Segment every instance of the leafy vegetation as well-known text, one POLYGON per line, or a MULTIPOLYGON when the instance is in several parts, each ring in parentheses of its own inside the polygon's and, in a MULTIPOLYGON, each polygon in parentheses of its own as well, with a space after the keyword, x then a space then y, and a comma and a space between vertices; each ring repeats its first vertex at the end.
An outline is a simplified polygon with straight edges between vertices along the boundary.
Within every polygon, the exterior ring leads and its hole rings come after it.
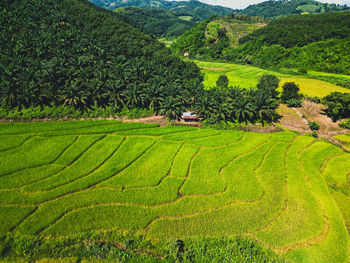
POLYGON ((327 115, 333 119, 333 121, 337 121, 337 120, 350 117, 350 95, 346 93, 345 93, 334 92, 329 95, 323 98, 322 103, 326 105, 328 107, 326 111, 327 115))
POLYGON ((266 25, 266 23, 263 19, 256 17, 251 17, 239 15, 229 15, 226 17, 213 16, 210 18, 201 22, 188 31, 174 42, 171 47, 174 53, 181 55, 187 53, 192 58, 210 58, 212 59, 225 58, 232 48, 237 47, 239 42, 239 39, 257 29, 266 25))
POLYGON ((268 261, 279 262, 284 262, 284 260, 280 259, 272 252, 264 248, 252 239, 247 237, 219 238, 184 239, 175 239, 159 243, 154 242, 141 235, 116 231, 100 232, 95 231, 78 235, 73 235, 69 237, 50 238, 23 236, 10 234, 8 235, 1 235, 0 240, 2 241, 1 252, 1 256, 6 259, 19 260, 36 260, 40 262, 109 262, 113 261, 142 262, 173 262, 177 261, 188 262, 230 260, 241 261, 254 260, 254 262, 264 262, 268 261), (201 250, 203 245, 206 247, 206 251, 201 250))
MULTIPOLYGON (((182 94, 181 107, 186 107, 189 102, 185 102, 187 98, 191 98, 199 87, 202 78, 199 69, 192 63, 185 62, 171 55, 169 50, 156 40, 142 33, 119 19, 112 12, 99 8, 83 0, 45 1, 17 1, 1 1, 1 46, 0 105, 11 110, 16 106, 25 115, 22 108, 53 106, 71 106, 80 111, 71 113, 70 109, 54 108, 53 111, 60 111, 79 116, 89 108, 104 112, 119 111, 123 108, 143 108, 157 111, 175 96, 182 94)), ((47 115, 59 115, 63 113, 47 113, 49 109, 45 108, 47 115)))
POLYGON ((349 22, 350 12, 339 12, 327 14, 309 15, 289 16, 271 21, 267 26, 256 31, 240 39, 240 46, 227 56, 227 59, 232 60, 240 61, 244 63, 252 63, 258 66, 267 67, 280 67, 295 68, 328 72, 349 74, 349 37, 350 39, 349 22), (326 28, 320 27, 320 24, 325 24, 326 28))
POLYGON ((175 1, 153 0, 129 0, 125 1, 121 0, 89 0, 95 4, 112 10, 118 8, 123 7, 127 7, 131 6, 138 7, 144 9, 154 9, 169 10, 178 17, 182 17, 187 19, 191 18, 192 21, 195 22, 201 21, 206 19, 213 15, 227 15, 233 12, 233 10, 229 8, 223 7, 218 5, 216 6, 206 4, 196 0, 186 1, 175 1))
POLYGON ((317 1, 311 0, 298 0, 286 1, 281 0, 277 1, 267 1, 253 5, 248 6, 246 9, 238 11, 239 14, 245 14, 251 16, 258 16, 263 17, 266 19, 272 19, 283 16, 294 14, 317 13, 327 13, 336 11, 340 11, 349 10, 349 7, 345 6, 340 6, 335 4, 331 4, 323 3, 317 1))
POLYGON ((269 248, 283 259, 294 262, 328 262, 335 258, 337 262, 348 262, 349 237, 345 224, 348 208, 339 196, 347 193, 346 177, 350 168, 348 164, 349 154, 329 143, 315 140, 311 137, 288 132, 265 134, 199 129, 191 127, 172 126, 160 128, 151 125, 110 121, 77 121, 73 122, 33 123, 13 123, 1 124, 2 150, 0 154, 1 167, 0 186, 1 258, 21 257, 27 260, 36 260, 44 258, 63 258, 107 260, 140 260, 173 262, 177 260, 185 262, 235 260, 252 260, 262 262, 279 260, 269 248), (244 234, 249 233, 260 245, 245 237, 224 237, 244 234), (69 131, 69 135, 54 133, 57 131, 69 131), (67 237, 49 237, 49 235, 67 235, 67 237), (117 230, 131 230, 136 235, 117 230), (156 243, 152 243, 154 238, 161 239, 156 243), (297 209, 298 217, 294 216, 297 209))
POLYGON ((154 9, 143 9, 136 7, 125 7, 113 10, 123 17, 125 17, 124 19, 137 27, 144 32, 157 38, 163 38, 170 39, 178 37, 193 27, 195 23, 187 19, 183 19, 183 16, 178 16, 171 11, 154 9))

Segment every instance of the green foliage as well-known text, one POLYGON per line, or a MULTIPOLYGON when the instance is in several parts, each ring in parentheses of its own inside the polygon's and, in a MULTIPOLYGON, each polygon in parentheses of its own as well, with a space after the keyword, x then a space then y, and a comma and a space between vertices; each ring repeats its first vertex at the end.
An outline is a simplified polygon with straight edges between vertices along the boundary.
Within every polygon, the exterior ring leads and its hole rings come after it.
POLYGON ((245 9, 238 12, 240 14, 245 14, 251 16, 260 16, 266 19, 272 19, 277 18, 283 16, 294 14, 301 14, 302 12, 315 13, 326 13, 330 12, 339 11, 349 10, 349 7, 345 6, 341 6, 334 4, 321 3, 316 1, 310 0, 294 0, 292 1, 265 1, 261 3, 249 6, 245 9))
POLYGON ((231 14, 233 10, 229 8, 224 7, 217 5, 210 5, 203 3, 199 1, 179 1, 181 2, 174 1, 152 0, 130 0, 126 1, 114 0, 90 0, 91 2, 103 7, 110 9, 114 9, 122 7, 124 8, 129 7, 138 7, 144 9, 150 9, 165 10, 169 11, 178 17, 184 16, 191 17, 194 22, 202 21, 214 15, 226 15, 231 14))
POLYGON ((269 75, 265 74, 261 76, 257 85, 257 89, 260 90, 264 91, 264 93, 273 98, 276 98, 279 94, 280 93, 276 90, 278 89, 280 80, 275 76, 273 75, 269 75))
POLYGON ((335 121, 340 120, 338 119, 349 118, 350 116, 350 95, 346 93, 334 92, 329 95, 323 98, 322 103, 328 107, 326 111, 327 115, 335 121))
POLYGON ((339 123, 339 125, 341 128, 350 129, 350 119, 346 119, 348 120, 345 120, 339 123))
POLYGON ((309 127, 312 131, 316 131, 319 130, 320 126, 320 124, 316 122, 312 121, 308 123, 309 127))
POLYGON ((244 36, 265 25, 267 23, 261 19, 254 17, 240 16, 236 16, 220 17, 214 16, 197 24, 174 42, 171 47, 172 51, 176 54, 183 55, 188 52, 190 57, 194 58, 219 59, 228 59, 231 52, 232 48, 238 46, 238 40, 244 36))
POLYGON ((290 105, 295 104, 296 101, 300 101, 301 97, 301 96, 299 93, 299 87, 293 82, 287 82, 282 86, 283 92, 282 90, 281 98, 282 102, 286 103, 290 105))
POLYGON ((119 14, 127 19, 123 19, 138 27, 145 33, 149 34, 158 38, 165 38, 169 39, 174 38, 181 36, 184 32, 188 30, 194 26, 194 22, 190 20, 185 20, 171 11, 162 10, 154 9, 143 9, 136 7, 125 7, 113 10, 119 14))
MULTIPOLYGON (((160 110, 160 100, 172 92, 186 107, 189 102, 184 100, 180 96, 191 96, 199 89, 202 76, 195 64, 183 61, 171 55, 169 50, 162 44, 119 19, 118 15, 97 7, 85 0, 43 1, 25 1, 21 0, 11 1, 2 1, 1 31, 0 36, 2 40, 0 64, 2 68, 0 75, 0 105, 12 109, 17 108, 26 118, 38 117, 44 108, 45 114, 52 116, 77 115, 73 118, 85 117, 91 108, 91 115, 110 115, 108 111, 118 112, 124 107, 150 109, 154 111, 160 110), (59 105, 67 106, 62 108, 54 108, 59 105), (175 86, 181 88, 174 92, 175 86), (99 112, 100 108, 107 109, 99 112)), ((16 111, 13 118, 19 118, 16 111)))
POLYGON ((220 75, 216 83, 217 87, 221 89, 225 89, 228 88, 229 81, 226 75, 220 75))
POLYGON ((63 259, 65 263, 74 260, 72 262, 88 260, 90 262, 108 262, 112 261, 123 262, 173 262, 176 260, 183 262, 192 262, 233 260, 238 262, 245 261, 264 262, 268 261, 279 262, 285 262, 271 251, 266 249, 251 238, 247 237, 217 238, 177 239, 155 243, 143 236, 126 232, 115 232, 92 232, 76 235, 69 237, 52 237, 48 238, 24 236, 10 234, 6 235, 1 235, 1 258, 8 259, 7 256, 11 256, 16 259, 33 260, 37 260, 43 263, 45 258, 56 260, 63 259), (203 251, 203 246, 207 248, 203 251))

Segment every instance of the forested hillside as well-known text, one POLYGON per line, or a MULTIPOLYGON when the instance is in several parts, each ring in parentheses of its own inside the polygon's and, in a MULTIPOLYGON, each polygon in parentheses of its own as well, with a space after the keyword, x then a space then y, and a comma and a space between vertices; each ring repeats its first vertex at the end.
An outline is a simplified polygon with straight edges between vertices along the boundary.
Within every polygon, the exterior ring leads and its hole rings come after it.
POLYGON ((124 7, 133 6, 145 9, 159 9, 172 11, 176 16, 185 18, 195 22, 201 21, 208 18, 213 15, 227 15, 233 12, 232 9, 220 6, 216 6, 208 5, 196 0, 184 1, 179 2, 177 1, 155 0, 88 0, 97 5, 113 10, 120 7, 124 7))
POLYGON ((171 11, 154 9, 143 9, 136 7, 126 7, 113 10, 125 18, 144 32, 158 38, 171 38, 180 36, 188 30, 193 27, 195 23, 189 20, 185 17, 178 16, 171 11))
POLYGON ((239 42, 239 39, 252 32, 260 28, 265 26, 267 22, 260 18, 256 17, 250 17, 243 15, 234 15, 232 14, 225 17, 214 16, 198 24, 188 31, 182 36, 178 38, 171 48, 177 54, 182 55, 187 52, 190 57, 211 58, 222 58, 234 48, 238 46, 239 42))
POLYGON ((161 43, 120 20, 115 13, 97 7, 85 0, 43 0, 31 1, 19 0, 13 1, 5 0, 0 2, 0 37, 1 41, 0 52, 0 105, 7 107, 21 107, 51 105, 70 105, 79 108, 111 105, 116 108, 137 106, 148 108, 152 103, 151 99, 162 94, 168 95, 178 92, 186 92, 190 98, 193 90, 202 79, 199 69, 192 63, 185 62, 171 55, 169 50, 161 43), (144 96, 141 103, 139 94, 142 89, 144 96))
POLYGON ((325 14, 295 15, 280 18, 270 21, 267 26, 263 26, 263 21, 258 18, 238 15, 229 15, 234 19, 238 19, 238 23, 246 23, 247 29, 244 33, 240 32, 235 32, 239 42, 239 46, 228 44, 230 43, 226 28, 216 24, 217 33, 213 39, 212 35, 213 20, 208 20, 199 24, 187 32, 175 42, 172 48, 176 54, 183 54, 188 51, 190 57, 195 58, 218 59, 237 63, 248 64, 253 64, 260 67, 273 67, 278 68, 283 67, 290 68, 305 69, 335 73, 350 74, 350 11, 325 14), (240 21, 245 18, 254 21, 240 21))
POLYGON ((257 4, 248 6, 247 8, 238 12, 240 14, 245 14, 251 16, 258 16, 263 17, 267 19, 273 19, 282 16, 293 14, 316 13, 326 13, 338 11, 348 10, 350 8, 346 6, 340 6, 335 4, 331 4, 323 3, 311 0, 279 0, 275 1, 267 1, 257 4))
POLYGON ((273 66, 278 67, 302 68, 328 72, 350 74, 350 11, 325 14, 290 16, 271 21, 267 26, 256 31, 240 39, 240 46, 231 53, 227 58, 231 60, 254 64, 258 66, 269 67, 273 66))

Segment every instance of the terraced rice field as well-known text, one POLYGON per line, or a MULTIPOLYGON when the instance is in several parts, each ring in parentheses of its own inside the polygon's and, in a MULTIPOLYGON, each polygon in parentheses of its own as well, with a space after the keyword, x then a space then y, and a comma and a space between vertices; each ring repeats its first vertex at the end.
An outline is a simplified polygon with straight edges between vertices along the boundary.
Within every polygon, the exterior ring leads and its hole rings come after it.
POLYGON ((350 154, 329 143, 289 132, 266 134, 235 131, 220 131, 177 126, 159 127, 152 125, 106 121, 68 122, 0 124, 0 233, 10 232, 33 235, 65 235, 93 230, 133 230, 142 232, 153 239, 183 238, 188 237, 249 235, 291 262, 349 262, 349 204, 348 177, 350 170, 350 154))
MULTIPOLYGON (((285 82, 295 82, 300 88, 300 92, 306 95, 311 96, 324 97, 332 92, 336 92, 350 93, 350 89, 344 88, 325 81, 299 76, 288 75, 262 69, 251 66, 247 66, 227 63, 207 62, 201 61, 194 61, 202 70, 205 75, 204 78, 204 85, 208 88, 215 86, 219 76, 223 74, 227 76, 229 80, 229 85, 236 86, 246 89, 257 86, 259 77, 265 74, 271 74, 276 76, 281 79, 280 86, 280 92, 281 88, 285 82)), ((310 74, 317 76, 331 76, 334 78, 338 77, 345 79, 349 79, 348 76, 310 71, 310 74)))

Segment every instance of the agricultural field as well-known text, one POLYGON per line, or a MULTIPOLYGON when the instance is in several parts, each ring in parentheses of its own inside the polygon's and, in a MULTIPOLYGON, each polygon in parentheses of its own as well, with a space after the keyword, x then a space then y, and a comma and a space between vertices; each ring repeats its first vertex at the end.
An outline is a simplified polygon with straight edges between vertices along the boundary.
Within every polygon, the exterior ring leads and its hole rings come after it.
POLYGON ((251 133, 239 131, 221 131, 179 126, 158 127, 152 124, 124 123, 113 121, 77 121, 73 122, 29 123, 12 123, 0 124, 0 212, 0 233, 48 236, 67 236, 94 230, 130 230, 139 232, 154 240, 163 240, 176 238, 249 236, 290 262, 349 262, 349 234, 347 228, 350 224, 349 193, 350 154, 327 142, 287 131, 278 133, 251 133))
POLYGON ((345 149, 350 151, 350 133, 346 133, 348 134, 344 134, 335 136, 335 139, 339 141, 344 144, 345 149))
MULTIPOLYGON (((220 75, 225 74, 229 80, 229 85, 236 86, 246 89, 256 86, 259 77, 265 74, 271 74, 276 76, 281 79, 280 88, 286 82, 295 82, 300 88, 301 93, 310 96, 324 97, 332 92, 336 92, 350 93, 350 89, 345 88, 319 79, 310 78, 306 76, 296 75, 289 75, 262 69, 256 67, 236 64, 212 62, 207 62, 195 60, 194 62, 200 67, 205 75, 204 78, 204 84, 206 88, 209 88, 215 86, 217 80, 220 75)), ((310 71, 310 75, 313 75, 319 78, 324 77, 330 77, 334 79, 339 79, 347 81, 350 81, 350 77, 346 75, 326 73, 310 71)))

